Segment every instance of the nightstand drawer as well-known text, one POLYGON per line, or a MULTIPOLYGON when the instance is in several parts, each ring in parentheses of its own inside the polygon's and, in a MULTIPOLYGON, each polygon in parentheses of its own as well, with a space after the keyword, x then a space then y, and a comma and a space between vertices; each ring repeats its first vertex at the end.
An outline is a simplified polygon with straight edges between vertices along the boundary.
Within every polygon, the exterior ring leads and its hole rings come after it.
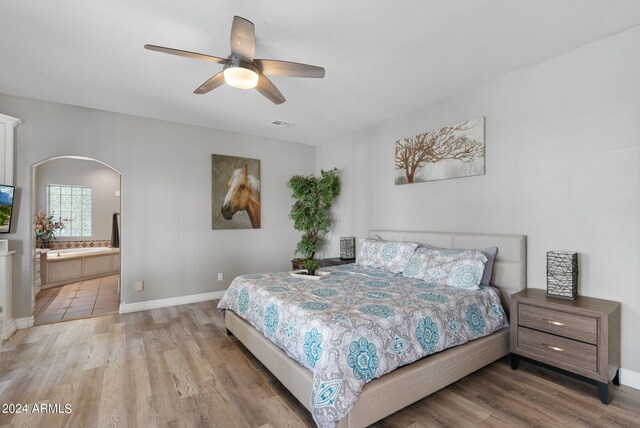
POLYGON ((518 339, 517 348, 530 354, 534 357, 542 361, 561 367, 565 365, 576 368, 580 368, 592 372, 598 372, 597 361, 597 347, 589 344, 569 339, 522 327, 518 327, 518 339))
POLYGON ((518 325, 523 326, 576 340, 593 344, 597 344, 597 334, 598 328, 597 319, 559 311, 525 304, 518 304, 518 325))

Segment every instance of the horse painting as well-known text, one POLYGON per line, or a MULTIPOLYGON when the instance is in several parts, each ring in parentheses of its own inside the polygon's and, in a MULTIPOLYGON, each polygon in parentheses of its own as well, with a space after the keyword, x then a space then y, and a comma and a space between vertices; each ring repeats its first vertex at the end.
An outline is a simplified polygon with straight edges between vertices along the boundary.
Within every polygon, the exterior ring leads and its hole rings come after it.
POLYGON ((211 208, 212 230, 239 229, 261 229, 261 201, 260 160, 243 157, 212 154, 211 161, 211 208))
POLYGON ((260 227, 261 214, 260 195, 260 181, 249 173, 248 163, 246 161, 243 168, 236 168, 235 161, 231 166, 232 173, 226 184, 227 190, 223 203, 221 207, 221 212, 224 219, 231 220, 236 212, 242 211, 246 211, 250 220, 252 228, 256 229, 260 227))

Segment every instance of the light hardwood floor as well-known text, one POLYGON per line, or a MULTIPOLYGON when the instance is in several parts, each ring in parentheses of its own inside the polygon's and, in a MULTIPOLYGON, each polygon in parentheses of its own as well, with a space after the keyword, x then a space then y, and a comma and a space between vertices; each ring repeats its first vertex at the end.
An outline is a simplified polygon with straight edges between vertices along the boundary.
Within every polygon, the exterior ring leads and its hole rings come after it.
MULTIPOLYGON (((72 404, 71 414, 16 414, 0 413, 0 426, 62 427, 302 427, 314 425, 310 415, 262 365, 232 337, 226 336, 223 321, 213 301, 121 315, 111 315, 39 326, 19 331, 2 345, 0 360, 0 403, 21 403, 29 405, 44 403, 72 404)), ((511 370, 507 360, 503 359, 377 423, 375 427, 508 427, 521 426, 544 427, 597 427, 640 426, 640 391, 625 386, 611 387, 612 402, 608 407, 600 403, 594 387, 525 363, 516 371, 511 370)))

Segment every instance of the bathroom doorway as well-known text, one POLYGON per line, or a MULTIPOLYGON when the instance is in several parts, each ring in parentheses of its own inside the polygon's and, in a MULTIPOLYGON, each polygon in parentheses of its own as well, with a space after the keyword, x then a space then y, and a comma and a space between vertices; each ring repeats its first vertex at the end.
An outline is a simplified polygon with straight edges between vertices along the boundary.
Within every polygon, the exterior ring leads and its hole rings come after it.
POLYGON ((41 324, 102 315, 118 313, 120 302, 120 224, 121 174, 112 167, 95 159, 78 156, 62 156, 45 160, 34 165, 32 169, 31 203, 34 234, 32 241, 32 311, 35 324, 41 324))

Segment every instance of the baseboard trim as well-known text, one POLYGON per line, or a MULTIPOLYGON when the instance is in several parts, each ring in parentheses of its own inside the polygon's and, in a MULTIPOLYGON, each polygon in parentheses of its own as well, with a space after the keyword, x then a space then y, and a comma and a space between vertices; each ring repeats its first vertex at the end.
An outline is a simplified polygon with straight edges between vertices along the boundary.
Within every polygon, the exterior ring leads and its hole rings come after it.
POLYGON ((32 327, 34 324, 34 318, 32 315, 31 317, 27 317, 19 318, 15 320, 17 329, 24 329, 32 327))
POLYGON ((146 310, 193 303, 218 299, 222 298, 226 291, 225 290, 219 291, 197 294, 161 299, 125 304, 121 304, 119 308, 119 313, 122 314, 146 310))
POLYGON ((620 368, 620 383, 626 386, 632 387, 632 388, 640 390, 640 373, 628 369, 620 368))
POLYGON ((1 335, 0 340, 5 340, 11 337, 15 332, 17 328, 16 326, 16 322, 13 318, 5 322, 5 324, 0 332, 1 335))

